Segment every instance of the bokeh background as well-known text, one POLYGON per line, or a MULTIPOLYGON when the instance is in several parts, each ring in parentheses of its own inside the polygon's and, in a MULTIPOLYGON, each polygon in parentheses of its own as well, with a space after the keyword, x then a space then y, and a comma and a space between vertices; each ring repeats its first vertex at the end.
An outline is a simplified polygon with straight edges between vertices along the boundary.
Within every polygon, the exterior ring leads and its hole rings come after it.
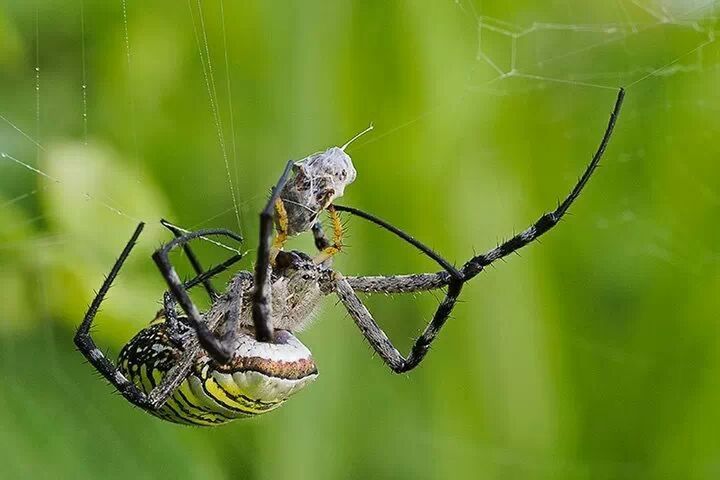
MULTIPOLYGON (((8 0, 0 5, 0 157, 0 453, 3 478, 151 478, 336 479, 340 478, 627 479, 715 479, 720 475, 720 221, 720 53, 715 39, 717 1, 651 0, 516 2, 478 0, 333 2, 71 0, 33 1, 8 0), (187 228, 219 226, 242 230, 249 253, 241 268, 253 266, 258 211, 285 162, 345 141, 373 121, 376 129, 350 147, 359 175, 342 202, 371 211, 415 235, 459 263, 525 227, 565 195, 596 148, 619 85, 629 85, 625 108, 603 164, 566 221, 536 244, 475 278, 423 365, 407 375, 393 376, 373 354, 341 307, 329 298, 312 327, 302 334, 322 372, 317 382, 274 413, 211 430, 167 424, 131 407, 92 371, 72 345, 72 332, 139 218, 150 224, 98 317, 94 337, 113 356, 157 311, 164 286, 148 255, 170 236, 156 222, 163 216, 187 228), (235 216, 227 172, 240 210, 235 216)), ((358 220, 347 219, 348 247, 335 263, 344 273, 393 273, 435 270, 433 264, 397 239, 358 220)), ((367 298, 373 313, 405 352, 438 303, 438 296, 367 298)), ((206 265, 227 257, 228 251, 206 244, 197 246, 206 265)), ((298 238, 292 246, 311 249, 308 238, 298 238)), ((183 256, 174 261, 187 273, 183 256)))

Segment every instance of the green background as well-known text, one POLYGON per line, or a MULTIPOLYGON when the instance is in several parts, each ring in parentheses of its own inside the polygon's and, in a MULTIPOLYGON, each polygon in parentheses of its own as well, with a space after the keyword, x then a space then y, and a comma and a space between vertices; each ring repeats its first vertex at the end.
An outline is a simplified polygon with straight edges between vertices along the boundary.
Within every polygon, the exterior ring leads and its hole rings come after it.
MULTIPOLYGON (((77 0, 30 2, 15 0, 0 5, 0 113, 18 129, 0 120, 0 150, 52 176, 50 180, 5 158, 0 159, 0 453, 2 478, 255 478, 711 479, 720 476, 720 242, 719 50, 715 41, 698 50, 715 26, 713 2, 608 2, 404 1, 336 2, 224 1, 225 50, 219 0, 201 2, 217 100, 210 103, 193 27, 206 55, 197 4, 173 0, 127 3, 127 39, 121 1, 77 0), (285 162, 343 142, 374 121, 376 129, 350 148, 359 175, 342 202, 370 211, 405 229, 459 263, 525 227, 566 194, 597 146, 616 94, 610 87, 632 85, 606 159, 565 222, 538 242, 474 279, 423 365, 406 375, 393 375, 371 351, 341 307, 330 298, 302 339, 312 350, 321 372, 318 381, 274 413, 215 429, 189 428, 162 422, 132 408, 97 377, 72 346, 72 332, 139 218, 150 224, 99 315, 94 336, 113 356, 157 311, 164 284, 148 256, 169 235, 156 222, 164 216, 187 228, 222 226, 242 230, 250 254, 241 268, 252 268, 258 211, 285 162), (512 38, 478 27, 483 15, 530 27, 536 22, 573 25, 564 27, 542 26, 517 37, 515 75, 502 79, 477 53, 485 53, 503 72, 512 68, 512 38), (218 108, 241 215, 239 228, 211 106, 218 108), (625 29, 585 32, 582 24, 625 24, 625 29), (86 86, 87 124, 83 122, 83 82, 86 86), (678 61, 636 83, 656 68, 678 61), (39 141, 39 149, 16 129, 39 141)), ((348 246, 335 265, 346 274, 401 273, 434 270, 434 264, 397 239, 356 219, 347 219, 348 246)), ((371 310, 404 352, 431 314, 439 298, 426 296, 368 298, 371 310)), ((228 256, 220 247, 198 246, 206 264, 228 256)), ((292 246, 310 249, 308 238, 299 238, 292 246)))

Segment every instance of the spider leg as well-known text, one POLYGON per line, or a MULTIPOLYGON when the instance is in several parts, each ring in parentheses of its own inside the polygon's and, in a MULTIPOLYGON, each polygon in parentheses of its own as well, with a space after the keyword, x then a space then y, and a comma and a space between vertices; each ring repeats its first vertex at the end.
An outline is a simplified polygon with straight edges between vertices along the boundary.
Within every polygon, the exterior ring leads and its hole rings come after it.
POLYGON ((168 243, 154 252, 152 257, 166 281, 172 294, 181 306, 186 314, 191 327, 196 331, 200 344, 213 358, 222 363, 226 362, 230 359, 231 353, 227 345, 223 344, 214 334, 202 320, 200 313, 190 298, 186 289, 168 258, 169 251, 196 238, 214 235, 224 235, 241 242, 243 238, 230 231, 222 229, 215 229, 211 230, 200 230, 182 235, 168 243))
POLYGON ((170 292, 166 291, 163 296, 163 309, 165 320, 167 327, 168 337, 174 346, 182 350, 183 348, 183 338, 185 333, 181 327, 181 322, 177 315, 176 302, 173 296, 170 292))
MULTIPOLYGON (((183 250, 198 277, 202 276, 205 272, 201 264, 189 244, 183 244, 183 250)), ((218 293, 211 283, 209 278, 204 278, 201 283, 202 283, 211 301, 218 297, 218 293)), ((182 236, 183 232, 171 223, 164 219, 161 219, 161 224, 172 232, 177 239, 182 236)))
POLYGON ((458 279, 451 278, 445 298, 438 307, 431 321, 420 336, 415 341, 408 356, 404 357, 394 346, 387 336, 375 321, 346 279, 342 278, 337 279, 335 283, 335 292, 358 327, 371 345, 389 367, 396 373, 402 373, 413 369, 422 361, 439 331, 445 323, 456 303, 464 282, 458 279))
MULTIPOLYGON (((183 286, 187 291, 200 284, 204 285, 212 301, 216 301, 219 296, 208 280, 225 271, 235 263, 244 257, 240 254, 236 254, 224 262, 213 267, 206 271, 200 266, 199 262, 192 262, 194 266, 197 276, 192 279, 185 282, 183 286), (207 290, 209 285, 211 290, 207 290)), ((183 334, 177 314, 176 308, 177 302, 171 293, 166 291, 163 296, 163 309, 168 327, 169 338, 176 347, 183 349, 183 334)), ((187 256, 190 258, 195 258, 188 244, 183 246, 187 256)), ((168 228, 173 228, 173 233, 178 232, 178 238, 183 233, 169 224, 168 228)))
POLYGON ((327 209, 333 226, 333 239, 332 243, 329 242, 322 231, 322 227, 320 226, 320 231, 316 233, 315 225, 320 225, 319 222, 313 225, 313 233, 317 247, 319 239, 321 243, 327 244, 313 260, 317 264, 322 264, 329 265, 332 258, 343 249, 343 241, 344 229, 339 214, 331 204, 327 209), (321 234, 323 238, 318 239, 318 234, 321 234))
POLYGON ((225 344, 235 345, 235 341, 238 335, 238 329, 244 304, 248 301, 249 292, 251 292, 253 284, 253 277, 251 273, 247 272, 239 272, 233 279, 229 287, 229 294, 227 297, 229 304, 223 317, 224 321, 224 331, 222 339, 225 344))
POLYGON ((335 206, 337 210, 349 212, 387 229, 417 248, 443 266, 445 272, 384 277, 361 277, 339 278, 335 281, 334 290, 362 333, 385 362, 396 373, 405 372, 415 367, 421 362, 455 305, 464 283, 478 274, 489 264, 522 248, 548 231, 557 224, 580 194, 594 172, 608 145, 624 99, 624 90, 620 89, 607 126, 599 146, 586 169, 569 194, 554 211, 545 214, 530 227, 488 252, 471 258, 459 272, 433 251, 406 233, 374 216, 350 207, 335 206), (415 342, 407 358, 402 356, 375 321, 353 289, 353 285, 363 292, 405 293, 427 290, 448 286, 447 293, 424 332, 415 342))
POLYGON ((273 331, 271 313, 271 289, 269 284, 270 278, 270 256, 272 240, 274 210, 281 191, 290 176, 294 162, 289 161, 277 183, 273 189, 270 197, 265 207, 260 214, 259 243, 254 275, 255 279, 255 290, 253 295, 252 316, 257 340, 265 343, 273 340, 273 331))
MULTIPOLYGON (((199 337, 194 336, 190 338, 184 339, 183 344, 184 349, 175 366, 163 377, 161 382, 152 390, 148 396, 148 403, 150 408, 156 410, 163 406, 165 402, 187 377, 188 374, 193 365, 195 359, 200 352, 201 348, 199 337)), ((227 318, 224 314, 225 306, 216 303, 205 316, 209 330, 214 331, 222 321, 227 320, 227 318)))
POLYGON ((454 277, 458 279, 462 278, 462 274, 450 263, 432 249, 405 232, 389 223, 371 214, 352 207, 337 205, 331 205, 338 211, 344 211, 369 221, 389 231, 415 247, 429 257, 434 260, 449 273, 454 277))
POLYGON ((609 142, 622 106, 625 93, 622 87, 618 93, 616 101, 605 131, 601 141, 589 164, 571 191, 555 210, 541 216, 536 222, 526 229, 500 245, 484 254, 476 256, 466 262, 462 269, 463 276, 467 281, 479 273, 487 266, 496 260, 504 257, 524 247, 554 227, 558 223, 578 197, 596 169, 606 149, 609 142))
POLYGON ((271 246, 270 255, 271 264, 273 261, 278 252, 284 248, 284 246, 288 239, 289 221, 287 212, 282 198, 278 197, 275 201, 274 209, 277 216, 277 232, 271 246))
MULTIPOLYGON (((522 248, 548 231, 557 224, 580 194, 597 167, 608 145, 621 109, 625 93, 620 89, 606 128, 600 143, 589 164, 569 194, 554 211, 544 214, 532 225, 507 241, 483 254, 472 257, 459 271, 465 282, 477 275, 489 264, 522 248)), ((408 293, 435 289, 447 285, 452 281, 448 273, 447 262, 436 253, 408 234, 388 223, 370 214, 351 207, 335 205, 336 210, 345 211, 374 223, 388 230, 403 239, 443 265, 446 271, 442 272, 407 275, 356 277, 347 277, 348 283, 358 291, 370 293, 408 293)))
POLYGON ((188 290, 204 282, 204 280, 210 279, 229 269, 234 264, 243 258, 243 254, 236 254, 224 262, 213 267, 199 275, 185 282, 184 287, 187 291, 188 290))
POLYGON ((74 342, 80 351, 94 368, 120 392, 129 402, 143 409, 156 410, 160 408, 186 376, 192 364, 192 360, 199 351, 199 345, 196 339, 191 339, 180 361, 147 396, 128 380, 96 345, 90 334, 90 328, 102 302, 143 230, 144 224, 140 223, 131 237, 100 288, 87 311, 74 337, 74 342))
POLYGON ((402 275, 374 276, 349 276, 345 277, 348 283, 356 292, 393 294, 412 293, 435 290, 447 286, 453 277, 446 270, 434 273, 423 273, 402 275))
POLYGON ((74 337, 74 342, 77 347, 95 369, 107 380, 129 401, 135 405, 144 408, 148 408, 148 398, 134 384, 127 379, 96 345, 90 334, 90 328, 104 298, 117 275, 130 254, 144 227, 144 223, 140 223, 115 263, 89 307, 82 322, 78 328, 74 337))
POLYGON ((416 367, 424 358, 431 344, 447 320, 455 304, 464 284, 465 280, 460 272, 446 260, 431 249, 404 232, 378 218, 355 209, 349 209, 345 206, 345 211, 350 211, 386 228, 407 241, 433 259, 444 268, 448 284, 448 288, 445 297, 438 307, 432 319, 423 332, 415 341, 411 350, 407 357, 402 356, 375 321, 370 313, 358 297, 348 281, 338 275, 334 285, 335 292, 365 337, 389 367, 396 373, 406 372, 416 367))

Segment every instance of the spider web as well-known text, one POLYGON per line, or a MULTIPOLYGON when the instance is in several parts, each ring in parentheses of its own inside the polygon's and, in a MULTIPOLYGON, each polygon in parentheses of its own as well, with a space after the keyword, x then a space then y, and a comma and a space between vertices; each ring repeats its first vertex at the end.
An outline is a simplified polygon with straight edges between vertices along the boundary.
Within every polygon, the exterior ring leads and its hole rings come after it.
MULTIPOLYGON (((148 164, 151 153, 143 149, 145 82, 161 83, 164 79, 144 77, 149 62, 163 57, 134 40, 148 12, 130 0, 116 2, 112 25, 120 39, 113 59, 116 73, 125 79, 125 90, 112 99, 92 95, 107 80, 88 67, 101 61, 87 33, 98 19, 98 6, 81 0, 72 4, 73 14, 61 17, 67 29, 80 32, 81 44, 73 49, 75 66, 56 67, 42 53, 52 51, 43 16, 56 11, 41 4, 9 9, 8 19, 0 19, 14 26, 0 33, 3 54, 21 57, 30 68, 8 74, 1 82, 0 132, 0 289, 6 313, 0 324, 2 359, 12 385, 0 399, 9 412, 25 407, 49 416, 58 415, 58 407, 38 396, 38 385, 47 377, 66 408, 83 402, 83 394, 76 389, 77 378, 87 377, 87 366, 75 367, 75 356, 66 352, 70 331, 82 314, 81 301, 98 285, 121 244, 140 220, 152 222, 173 212, 166 190, 148 164), (107 102, 107 108, 124 111, 124 123, 107 128, 99 107, 107 102), (51 367, 43 370, 28 368, 27 355, 35 355, 51 367), (68 111, 80 122, 63 122, 68 111), (69 83, 61 74, 73 70, 69 83), (19 43, 30 38, 24 50, 19 43)), ((683 82, 691 85, 719 77, 720 55, 716 39, 720 1, 618 0, 599 2, 591 10, 571 3, 540 5, 511 17, 500 5, 470 0, 455 0, 453 7, 472 32, 473 42, 463 67, 469 74, 433 107, 409 113, 405 120, 373 118, 377 134, 358 142, 357 149, 386 145, 470 99, 481 101, 491 98, 523 99, 547 90, 575 99, 591 95, 607 103, 608 92, 624 86, 633 96, 683 82)), ((223 224, 243 231, 265 197, 262 187, 249 194, 240 185, 245 170, 237 142, 239 122, 232 107, 243 93, 234 85, 231 64, 240 61, 227 37, 231 28, 224 3, 190 0, 183 7, 187 32, 194 43, 195 92, 205 99, 205 114, 214 150, 207 154, 206 169, 225 180, 221 209, 191 211, 179 225, 190 228, 223 224)), ((169 237, 152 224, 111 296, 128 302, 106 302, 98 340, 116 348, 150 318, 156 308, 147 292, 161 292, 163 285, 143 262, 153 247, 169 237)), ((129 466, 140 477, 151 475, 148 458, 167 451, 134 449, 131 433, 144 430, 143 417, 126 430, 102 422, 105 408, 89 405, 86 413, 114 453, 111 464, 129 466)), ((641 253, 689 275, 700 275, 717 264, 717 253, 697 246, 704 263, 693 262, 656 222, 648 221, 641 226, 650 236, 641 253)), ((522 472, 582 476, 588 464, 518 455, 516 450, 486 444, 479 449, 490 464, 515 464, 522 472)), ((653 360, 614 344, 600 342, 580 333, 571 337, 575 349, 634 370, 645 370, 653 360)), ((19 455, 32 450, 27 429, 43 430, 40 422, 28 416, 19 421, 5 417, 10 432, 19 440, 12 450, 19 455)), ((700 190, 702 203, 718 205, 720 194, 712 181, 686 167, 683 174, 700 190)), ((48 446, 64 469, 83 465, 83 456, 66 446, 56 435, 48 446)), ((618 216, 598 219, 599 231, 644 222, 633 208, 623 208, 618 216)), ((210 460, 201 469, 176 454, 180 472, 194 469, 201 475, 223 470, 210 448, 200 449, 210 460)), ((717 90, 693 97, 693 107, 707 113, 718 111, 717 90)), ((183 439, 155 424, 149 434, 182 453, 183 439)), ((608 479, 618 472, 632 479, 643 466, 630 463, 604 466, 608 479)), ((390 314, 412 309, 409 300, 400 300, 394 308, 370 301, 371 309, 390 314)), ((238 245, 208 245, 202 254, 217 259, 238 245)), ((448 432, 447 448, 470 454, 477 446, 459 445, 448 432)), ((680 107, 660 92, 660 108, 670 112, 680 107)), ((69 431, 82 421, 71 414, 64 427, 69 431)), ((28 459, 15 465, 20 473, 32 472, 28 459)), ((86 431, 78 441, 87 446, 95 439, 86 431)), ((398 336, 407 333, 401 326, 389 326, 398 336)), ((97 470, 91 465, 81 467, 89 477, 97 470)), ((92 398, 108 394, 99 386, 92 398)), ((429 435, 418 440, 422 444, 433 443, 429 435)), ((503 224, 492 231, 508 231, 503 224)))
POLYGON ((717 17, 717 2, 709 1, 671 2, 652 3, 633 0, 627 1, 607 2, 608 19, 619 16, 621 20, 604 23, 565 23, 535 21, 528 25, 521 25, 478 14, 472 4, 468 4, 477 24, 477 58, 481 65, 479 77, 490 76, 477 84, 479 88, 508 82, 514 79, 531 81, 522 83, 524 88, 546 88, 548 82, 604 89, 630 88, 654 77, 667 77, 683 73, 700 73, 717 68, 717 49, 713 48, 716 39, 717 17), (679 39, 671 50, 660 43, 667 33, 677 34, 679 39), (663 45, 655 55, 639 54, 647 44, 663 45), (624 68, 617 70, 603 70, 603 64, 622 63, 624 68))

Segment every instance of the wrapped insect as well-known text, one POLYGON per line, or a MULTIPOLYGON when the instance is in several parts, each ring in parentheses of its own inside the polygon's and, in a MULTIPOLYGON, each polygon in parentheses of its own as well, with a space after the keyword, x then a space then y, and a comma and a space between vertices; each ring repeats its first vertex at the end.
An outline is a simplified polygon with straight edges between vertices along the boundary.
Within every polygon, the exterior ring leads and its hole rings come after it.
POLYGON ((324 210, 336 199, 343 195, 346 187, 354 181, 357 175, 351 157, 344 151, 352 142, 374 128, 371 124, 367 129, 357 135, 341 147, 332 147, 323 152, 316 153, 294 163, 292 167, 292 176, 283 187, 279 197, 283 205, 277 209, 281 212, 276 212, 275 223, 278 232, 293 236, 310 230, 317 220, 319 214, 324 210))
MULTIPOLYGON (((268 254, 271 265, 278 252, 282 250, 288 238, 313 229, 316 246, 322 251, 315 259, 316 263, 324 263, 342 249, 342 225, 339 217, 331 205, 333 201, 343 195, 346 187, 355 180, 357 173, 350 157, 345 150, 353 141, 373 129, 372 123, 368 128, 356 135, 341 147, 332 147, 323 152, 313 154, 299 161, 289 162, 279 182, 273 191, 270 204, 274 209, 273 222, 276 230, 276 234, 268 254), (327 240, 317 216, 324 210, 329 212, 333 228, 332 243, 327 240)), ((259 259, 266 254, 261 251, 259 259)), ((270 214, 266 209, 263 215, 270 214)))

